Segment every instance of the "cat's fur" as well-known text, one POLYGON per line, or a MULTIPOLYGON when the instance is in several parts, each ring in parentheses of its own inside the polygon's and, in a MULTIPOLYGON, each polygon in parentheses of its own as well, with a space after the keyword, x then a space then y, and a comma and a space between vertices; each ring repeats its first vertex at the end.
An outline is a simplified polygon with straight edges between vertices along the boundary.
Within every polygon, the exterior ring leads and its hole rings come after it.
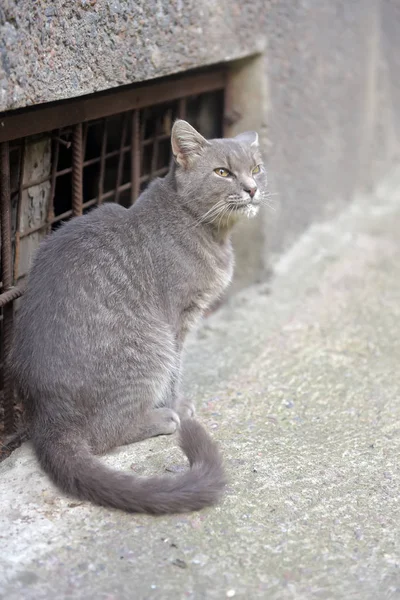
POLYGON ((255 213, 266 184, 264 168, 253 179, 252 168, 261 163, 257 134, 251 132, 233 139, 206 140, 185 121, 176 121, 171 138, 175 162, 166 178, 155 180, 129 210, 114 204, 107 204, 67 223, 46 239, 38 251, 18 313, 11 364, 18 389, 30 415, 33 444, 42 467, 65 492, 101 505, 132 511, 158 514, 199 509, 216 501, 225 483, 221 459, 215 444, 200 424, 192 418, 192 406, 180 398, 179 386, 182 346, 187 332, 210 304, 222 294, 232 277, 233 257, 229 233, 238 215, 255 213), (153 436, 173 433, 177 428, 180 433, 180 444, 192 467, 185 474, 139 479, 130 474, 114 472, 94 456, 122 444, 127 444, 153 436), (225 178, 213 172, 218 166, 228 169, 234 175, 225 178), (248 190, 257 186, 262 189, 251 198, 248 190))

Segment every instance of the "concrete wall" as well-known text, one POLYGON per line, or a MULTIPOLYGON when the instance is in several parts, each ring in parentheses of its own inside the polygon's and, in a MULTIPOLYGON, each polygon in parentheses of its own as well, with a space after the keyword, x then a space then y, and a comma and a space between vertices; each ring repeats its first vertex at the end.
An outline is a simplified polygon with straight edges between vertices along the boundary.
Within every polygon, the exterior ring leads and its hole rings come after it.
POLYGON ((3 72, 0 76, 0 110, 66 98, 166 75, 200 66, 238 58, 256 51, 264 43, 268 2, 261 0, 226 0, 218 2, 211 0, 77 0, 71 3, 60 0, 45 0, 38 3, 31 0, 3 0, 0 4, 0 41, 3 72))
POLYGON ((278 2, 275 24, 268 20, 268 78, 270 98, 269 139, 268 155, 273 186, 279 192, 282 208, 270 241, 270 248, 277 251, 292 241, 293 237, 313 221, 330 214, 351 198, 357 190, 375 184, 400 156, 400 104, 399 100, 400 64, 400 0, 381 0, 324 1, 312 0, 307 2, 278 2))
POLYGON ((0 109, 5 110, 80 95, 219 62, 233 61, 230 108, 236 117, 226 131, 233 132, 255 126, 260 130, 269 166, 271 191, 277 192, 275 213, 268 211, 256 222, 242 227, 236 234, 240 285, 264 277, 271 259, 289 245, 311 223, 339 210, 360 189, 375 185, 400 157, 400 0, 227 0, 218 3, 210 0, 83 0, 67 4, 60 0, 37 3, 2 0, 0 38, 3 71, 0 75, 0 109))

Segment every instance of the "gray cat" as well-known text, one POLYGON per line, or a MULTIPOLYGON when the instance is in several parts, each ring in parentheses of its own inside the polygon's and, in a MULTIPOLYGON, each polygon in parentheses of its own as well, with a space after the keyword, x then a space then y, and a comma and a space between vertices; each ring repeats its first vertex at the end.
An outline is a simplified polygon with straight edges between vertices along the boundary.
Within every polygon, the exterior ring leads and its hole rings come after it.
POLYGON ((231 228, 240 215, 254 216, 266 190, 266 176, 259 151, 257 134, 252 132, 230 139, 207 140, 185 121, 177 120, 173 126, 171 141, 175 161, 166 177, 153 181, 131 208, 107 204, 67 223, 45 240, 37 253, 17 317, 11 366, 18 390, 27 407, 33 444, 42 467, 59 487, 67 493, 94 503, 127 511, 158 514, 196 510, 216 502, 225 484, 221 457, 215 444, 200 424, 193 418, 193 406, 181 397, 179 386, 182 349, 186 334, 204 312, 224 291, 232 278, 233 256, 230 238, 231 228), (114 472, 94 456, 115 447, 162 434, 170 434, 179 429, 180 444, 192 467, 185 474, 138 479, 129 474, 114 472))

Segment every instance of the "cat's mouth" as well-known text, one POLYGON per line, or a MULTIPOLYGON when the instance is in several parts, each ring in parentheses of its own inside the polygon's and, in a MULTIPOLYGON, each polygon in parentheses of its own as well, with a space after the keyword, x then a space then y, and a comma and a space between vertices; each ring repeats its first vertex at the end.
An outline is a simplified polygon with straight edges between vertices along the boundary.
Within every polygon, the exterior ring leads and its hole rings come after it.
POLYGON ((252 200, 252 201, 248 202, 236 203, 232 204, 232 207, 236 213, 244 215, 250 218, 254 216, 258 213, 260 202, 252 200))

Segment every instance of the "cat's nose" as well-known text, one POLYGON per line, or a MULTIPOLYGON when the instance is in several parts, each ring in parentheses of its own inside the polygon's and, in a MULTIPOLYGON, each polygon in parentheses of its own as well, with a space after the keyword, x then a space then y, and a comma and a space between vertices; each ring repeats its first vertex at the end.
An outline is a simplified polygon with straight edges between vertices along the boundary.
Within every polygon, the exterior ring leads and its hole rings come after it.
POLYGON ((252 187, 246 190, 252 199, 254 197, 257 191, 257 187, 252 187))

